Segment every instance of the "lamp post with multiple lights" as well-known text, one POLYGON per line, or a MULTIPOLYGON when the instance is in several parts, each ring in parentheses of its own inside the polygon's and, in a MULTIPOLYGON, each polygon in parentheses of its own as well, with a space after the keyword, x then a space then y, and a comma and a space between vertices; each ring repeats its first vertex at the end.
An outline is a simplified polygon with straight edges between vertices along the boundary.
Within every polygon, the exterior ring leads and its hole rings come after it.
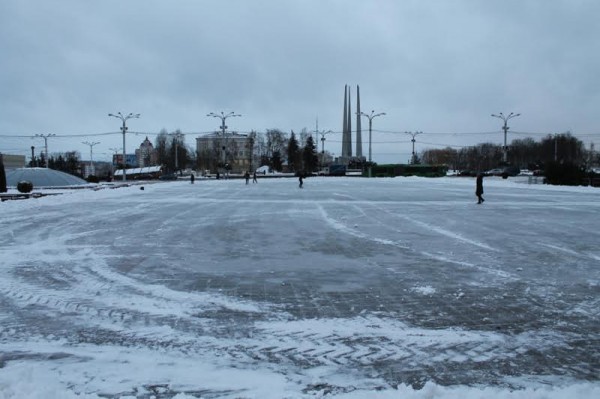
POLYGON ((99 142, 90 142, 86 141, 81 143, 90 146, 90 162, 89 171, 88 175, 93 175, 95 174, 93 166, 93 146, 94 146, 101 143, 99 142))
POLYGON ((411 164, 415 164, 416 162, 415 146, 416 138, 417 134, 418 135, 423 133, 419 131, 415 132, 404 132, 409 135, 412 136, 411 143, 412 141, 412 151, 411 164))
POLYGON ((48 146, 48 138, 50 137, 54 137, 57 135, 53 134, 36 134, 35 137, 41 137, 44 139, 45 145, 45 167, 48 168, 49 168, 48 146))
POLYGON ((368 171, 369 177, 372 177, 372 120, 376 117, 386 115, 386 113, 377 113, 376 115, 374 110, 372 110, 370 114, 367 114, 363 112, 360 112, 360 115, 368 118, 369 122, 369 155, 368 159, 369 163, 369 167, 368 171))
POLYGON ((321 142, 322 146, 320 161, 320 167, 322 168, 323 166, 325 154, 324 153, 324 144, 326 139, 325 136, 330 133, 332 133, 332 131, 331 130, 325 131, 318 131, 317 129, 316 133, 321 135, 321 142))
POLYGON ((503 163, 507 165, 507 131, 510 129, 507 125, 508 120, 512 118, 522 115, 518 113, 516 114, 512 112, 508 115, 506 116, 501 112, 498 114, 491 114, 492 117, 495 117, 503 120, 504 123, 502 128, 504 131, 504 135, 503 158, 503 163))
POLYGON ((112 147, 108 149, 113 152, 113 158, 111 163, 112 169, 112 173, 114 179, 115 166, 117 165, 115 163, 117 159, 117 155, 121 150, 120 148, 112 147))
MULTIPOLYGON (((213 112, 207 114, 207 117, 215 117, 221 119, 221 125, 220 127, 222 131, 222 140, 225 140, 226 136, 226 131, 227 127, 225 124, 226 119, 230 117, 241 117, 241 114, 235 114, 233 111, 226 114, 222 111, 218 114, 213 112)), ((222 163, 224 167, 226 162, 225 156, 226 158, 226 141, 224 145, 221 145, 222 157, 222 163)))
POLYGON ((125 145, 126 141, 125 137, 127 129, 126 122, 128 119, 135 118, 139 118, 141 114, 136 114, 130 113, 124 117, 120 111, 116 114, 109 113, 108 116, 117 118, 122 120, 122 126, 121 128, 123 136, 123 181, 126 181, 126 149, 125 145))

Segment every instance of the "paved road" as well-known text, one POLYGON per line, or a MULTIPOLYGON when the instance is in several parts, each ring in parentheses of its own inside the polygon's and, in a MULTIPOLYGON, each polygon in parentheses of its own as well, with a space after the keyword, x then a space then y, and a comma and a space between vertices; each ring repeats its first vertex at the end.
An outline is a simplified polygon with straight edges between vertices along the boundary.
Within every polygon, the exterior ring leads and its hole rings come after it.
MULTIPOLYGON (((176 182, 98 193, 98 200, 42 204, 26 219, 10 213, 2 222, 3 230, 11 233, 0 239, 5 264, 0 280, 1 342, 26 342, 34 337, 84 344, 136 347, 173 351, 200 359, 208 353, 243 368, 263 365, 288 373, 324 366, 381 378, 392 387, 402 382, 418 387, 432 380, 444 385, 471 384, 517 387, 526 380, 540 382, 552 378, 598 381, 600 366, 599 335, 600 253, 597 222, 600 200, 597 192, 577 193, 524 185, 509 187, 487 181, 484 206, 475 205, 472 182, 464 180, 342 179, 309 178, 301 191, 293 179, 259 180, 259 184, 246 186, 242 181, 210 181, 193 185, 176 182), (20 249, 28 242, 27 252, 10 255, 13 248, 20 249)), ((32 355, 7 351, 0 358, 0 363, 32 355)))

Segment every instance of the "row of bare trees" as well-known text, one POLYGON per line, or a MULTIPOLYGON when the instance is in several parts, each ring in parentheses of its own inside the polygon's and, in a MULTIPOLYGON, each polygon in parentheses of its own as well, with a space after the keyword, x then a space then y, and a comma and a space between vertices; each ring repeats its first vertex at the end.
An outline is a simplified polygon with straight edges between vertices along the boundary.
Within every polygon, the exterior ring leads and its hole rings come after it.
POLYGON ((175 172, 184 169, 189 165, 193 164, 195 151, 187 147, 183 140, 183 134, 179 129, 169 134, 166 129, 162 129, 157 136, 154 147, 157 154, 157 164, 164 166, 167 171, 175 172))
MULTIPOLYGON (((169 134, 164 128, 156 138, 155 148, 158 154, 158 163, 170 170, 182 169, 186 167, 201 169, 215 169, 231 163, 243 155, 248 161, 248 170, 267 164, 272 170, 281 171, 286 163, 289 171, 309 173, 318 170, 318 151, 312 135, 304 129, 298 135, 292 131, 289 135, 278 129, 268 129, 265 133, 249 132, 243 141, 235 141, 235 132, 225 144, 215 139, 212 147, 203 154, 197 154, 195 148, 186 146, 180 138, 182 133, 178 131, 169 134)), ((519 168, 536 169, 543 169, 546 164, 551 162, 566 163, 587 166, 600 163, 600 156, 586 150, 583 142, 569 133, 549 135, 539 141, 529 138, 513 140, 508 148, 508 164, 519 168)), ((503 147, 493 143, 482 143, 474 146, 459 148, 428 149, 420 153, 419 162, 427 164, 443 164, 457 170, 487 170, 503 166, 503 147)))
MULTIPOLYGON (((533 170, 538 169, 543 169, 546 164, 551 162, 575 164, 585 166, 599 162, 598 156, 586 150, 583 142, 569 133, 564 133, 553 135, 548 135, 539 142, 531 138, 519 139, 514 139, 508 148, 508 164, 514 166, 533 170)), ((503 146, 491 143, 483 143, 475 146, 456 149, 449 147, 442 149, 429 149, 422 152, 420 157, 422 162, 428 164, 444 164, 455 170, 487 170, 503 166, 503 146)))

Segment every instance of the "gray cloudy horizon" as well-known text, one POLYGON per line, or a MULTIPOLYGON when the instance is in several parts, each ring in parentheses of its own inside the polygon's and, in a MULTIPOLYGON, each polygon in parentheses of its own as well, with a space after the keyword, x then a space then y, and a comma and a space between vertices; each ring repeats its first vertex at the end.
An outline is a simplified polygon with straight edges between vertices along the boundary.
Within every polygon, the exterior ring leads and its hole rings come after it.
MULTIPOLYGON (((319 130, 342 131, 344 84, 353 85, 353 113, 356 106, 356 85, 360 85, 362 111, 386 112, 386 116, 374 120, 373 159, 377 162, 406 162, 412 146, 405 131, 424 131, 417 139, 417 150, 502 141, 501 121, 489 115, 493 113, 522 113, 510 122, 509 140, 530 136, 539 140, 543 135, 569 131, 587 145, 600 139, 596 118, 600 103, 600 51, 599 2, 591 0, 518 1, 514 0, 409 1, 275 0, 84 1, 0 0, 0 75, 2 91, 0 110, 0 152, 28 154, 31 145, 41 148, 44 141, 23 136, 52 133, 58 136, 49 141, 49 152, 78 150, 86 160, 90 149, 81 141, 101 141, 94 149, 94 159, 109 159, 110 148, 121 147, 120 122, 107 113, 140 113, 142 118, 130 121, 127 139, 128 154, 146 137, 165 129, 187 133, 186 143, 193 146, 196 135, 217 130, 221 121, 206 116, 208 112, 234 111, 243 117, 227 120, 230 129, 242 132, 278 129, 287 132, 313 131, 318 117, 319 130)), ((341 149, 341 134, 328 135, 325 149, 339 156, 341 149)), ((363 153, 367 148, 367 121, 363 119, 363 153)))

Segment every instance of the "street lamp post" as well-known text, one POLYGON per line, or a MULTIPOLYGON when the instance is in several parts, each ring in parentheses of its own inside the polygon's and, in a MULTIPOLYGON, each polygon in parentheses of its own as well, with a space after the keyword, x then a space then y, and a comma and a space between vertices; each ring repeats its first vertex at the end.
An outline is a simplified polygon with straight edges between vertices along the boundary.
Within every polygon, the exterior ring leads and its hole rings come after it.
POLYGON ((49 168, 48 146, 48 138, 56 136, 55 134, 45 134, 47 135, 41 134, 36 134, 35 137, 41 137, 44 139, 45 145, 45 158, 46 168, 49 168))
POLYGON ((81 143, 90 146, 90 163, 88 176, 94 174, 95 176, 95 172, 93 166, 93 146, 94 146, 101 143, 99 142, 90 142, 86 141, 81 143))
POLYGON ((372 110, 370 114, 367 114, 361 111, 359 115, 367 117, 369 121, 369 157, 368 162, 369 160, 369 166, 368 173, 369 177, 372 177, 372 124, 372 120, 376 117, 386 115, 386 113, 377 113, 376 115, 374 110, 372 110))
MULTIPOLYGON (((222 131, 222 139, 225 140, 226 136, 226 131, 227 127, 225 124, 226 119, 230 117, 239 117, 243 116, 239 114, 235 114, 233 111, 226 114, 222 111, 219 114, 212 112, 208 114, 207 113, 207 117, 215 117, 221 119, 221 125, 220 127, 222 131)), ((226 159, 225 160, 226 155, 225 146, 221 145, 222 155, 222 163, 224 167, 225 163, 226 159)))
POLYGON ((117 155, 121 150, 120 148, 112 147, 108 149, 113 152, 113 158, 111 161, 111 171, 113 179, 115 179, 114 178, 115 167, 117 159, 117 155))
POLYGON ((321 135, 321 139, 322 148, 320 160, 320 164, 321 168, 323 167, 324 159, 324 144, 326 139, 325 136, 326 135, 333 132, 331 130, 325 131, 318 131, 317 129, 316 133, 321 135))
POLYGON ((506 166, 507 162, 507 132, 509 129, 506 122, 512 118, 522 115, 520 113, 514 114, 512 111, 509 115, 505 116, 501 111, 499 114, 491 114, 492 117, 495 117, 503 120, 504 123, 502 128, 504 131, 504 137, 503 158, 503 162, 506 166))
POLYGON ((411 164, 415 164, 416 162, 415 145, 416 139, 415 139, 417 135, 422 134, 422 132, 418 131, 416 132, 404 132, 412 136, 411 143, 412 141, 412 153, 411 164))
POLYGON ((123 116, 121 112, 119 112, 116 114, 109 113, 108 116, 117 118, 122 120, 122 126, 121 128, 123 136, 123 181, 126 181, 126 149, 125 144, 126 140, 125 137, 127 129, 126 122, 128 119, 135 118, 139 118, 141 114, 136 114, 130 113, 126 116, 123 116))

